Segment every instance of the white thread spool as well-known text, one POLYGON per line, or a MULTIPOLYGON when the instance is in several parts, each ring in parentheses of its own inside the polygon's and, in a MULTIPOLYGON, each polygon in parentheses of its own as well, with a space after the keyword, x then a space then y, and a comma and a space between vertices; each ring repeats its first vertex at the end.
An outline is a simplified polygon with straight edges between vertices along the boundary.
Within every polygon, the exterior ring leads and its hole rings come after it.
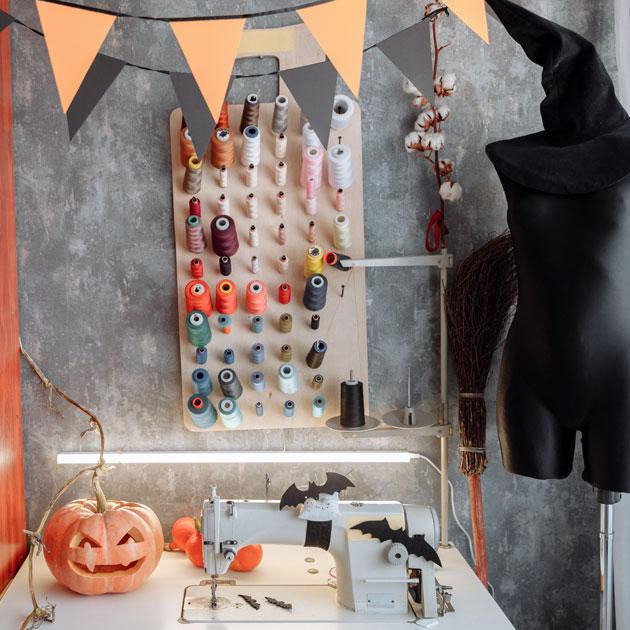
POLYGON ((275 157, 279 159, 285 158, 287 149, 287 137, 284 133, 280 133, 280 134, 276 136, 275 143, 275 157))
POLYGON ((350 148, 342 144, 337 144, 328 151, 328 177, 329 185, 335 189, 347 189, 351 187, 353 182, 352 163, 352 157, 350 148))
POLYGON ((299 388, 299 384, 297 371, 293 365, 289 363, 285 363, 280 366, 278 373, 279 381, 279 388, 282 393, 290 395, 296 393, 299 388))
POLYGON ((246 186, 252 188, 258 186, 258 168, 255 164, 249 163, 246 173, 246 186))
POLYGON ((300 183, 302 187, 306 187, 308 182, 309 178, 313 178, 314 190, 318 190, 321 186, 323 169, 323 163, 324 151, 320 144, 319 146, 307 146, 303 148, 302 157, 302 165, 300 177, 300 183))
POLYGON ((287 167, 286 162, 282 161, 277 163, 275 171, 275 184, 278 186, 285 186, 287 181, 287 167))
POLYGON ((331 127, 334 129, 344 129, 348 126, 354 111, 354 101, 346 95, 337 94, 334 99, 333 112, 331 122, 331 127))
POLYGON ((260 265, 259 258, 256 256, 252 256, 251 259, 251 263, 250 268, 252 273, 254 274, 258 274, 260 270, 260 265))
POLYGON ((351 238, 350 223, 347 215, 339 213, 333 220, 333 241, 335 248, 345 250, 351 247, 351 238))
POLYGON ((230 202, 229 197, 225 194, 221 194, 219 197, 217 202, 219 214, 223 214, 228 215, 230 214, 230 202))
POLYGON ((259 239, 258 232, 255 225, 251 225, 248 232, 249 243, 251 247, 258 247, 259 245, 259 239))
POLYGON ((224 398, 219 403, 218 410, 220 419, 225 427, 229 429, 234 429, 238 427, 242 424, 243 418, 242 412, 239 409, 235 400, 228 398, 224 398))
POLYGON ((286 209, 286 196, 283 191, 279 191, 276 196, 276 213, 283 218, 285 217, 286 209))
POLYGON ((251 164, 257 166, 260 162, 260 154, 261 134, 260 130, 257 126, 249 125, 243 131, 243 144, 241 152, 241 162, 243 166, 247 167, 251 164))
POLYGON ((285 223, 280 223, 278 230, 278 243, 281 245, 285 245, 287 237, 286 236, 286 228, 284 224, 285 223))
POLYGON ((315 191, 315 182, 314 177, 310 176, 307 180, 306 185, 306 213, 309 215, 313 215, 317 214, 317 201, 315 191))
POLYGON ((258 218, 258 199, 254 193, 250 193, 246 198, 246 202, 247 218, 254 219, 258 218))
POLYGON ((223 166, 218 170, 219 174, 219 186, 222 188, 227 188, 228 184, 228 169, 224 166, 223 166))
POLYGON ((313 146, 318 148, 321 144, 318 137, 316 133, 309 122, 306 122, 303 126, 302 130, 303 138, 303 147, 313 146))
POLYGON ((287 273, 289 269, 289 260, 287 256, 283 254, 278 260, 278 267, 280 272, 283 273, 287 273))

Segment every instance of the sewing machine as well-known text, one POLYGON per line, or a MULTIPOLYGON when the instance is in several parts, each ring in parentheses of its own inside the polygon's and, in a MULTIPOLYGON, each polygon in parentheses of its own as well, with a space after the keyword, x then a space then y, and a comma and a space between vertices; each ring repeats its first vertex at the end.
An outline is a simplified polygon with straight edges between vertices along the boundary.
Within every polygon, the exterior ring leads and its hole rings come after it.
MULTIPOLYGON (((246 587, 236 587, 233 581, 223 579, 240 548, 252 544, 281 544, 326 549, 333 557, 336 572, 334 583, 321 586, 318 592, 306 592, 302 599, 313 602, 324 593, 326 602, 344 620, 356 622, 358 614, 366 621, 414 621, 418 619, 435 618, 446 610, 452 610, 444 591, 436 587, 435 566, 440 560, 434 550, 438 541, 438 523, 435 511, 430 507, 400 504, 396 502, 340 502, 337 492, 316 492, 322 488, 311 484, 308 498, 294 496, 297 491, 293 485, 279 501, 247 501, 221 500, 213 486, 211 496, 203 502, 202 527, 204 567, 210 579, 195 587, 196 591, 185 593, 181 621, 219 622, 234 618, 230 610, 246 587), (209 614, 202 616, 186 615, 186 603, 198 610, 203 607, 209 614)), ((301 618, 299 602, 292 601, 293 621, 318 621, 317 612, 303 609, 301 618)), ((327 617, 319 603, 318 607, 322 618, 327 617)), ((296 587, 290 592, 294 598, 296 587)))

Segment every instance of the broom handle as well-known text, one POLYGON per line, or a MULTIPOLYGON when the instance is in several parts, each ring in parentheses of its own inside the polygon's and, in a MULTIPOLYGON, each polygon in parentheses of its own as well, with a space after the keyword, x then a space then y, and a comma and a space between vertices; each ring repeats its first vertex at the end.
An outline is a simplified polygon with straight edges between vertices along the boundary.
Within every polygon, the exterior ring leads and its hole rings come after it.
POLYGON ((469 477, 470 504, 476 568, 475 571, 480 581, 488 588, 488 574, 487 551, 485 535, 485 527, 481 479, 481 475, 477 474, 469 477))

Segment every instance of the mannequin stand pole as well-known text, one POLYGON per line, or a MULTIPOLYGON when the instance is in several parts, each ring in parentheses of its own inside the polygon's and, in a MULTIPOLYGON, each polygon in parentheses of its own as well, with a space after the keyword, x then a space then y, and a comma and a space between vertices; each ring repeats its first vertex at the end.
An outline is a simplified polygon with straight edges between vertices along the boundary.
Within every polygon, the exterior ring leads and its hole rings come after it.
POLYGON ((600 619, 599 626, 600 630, 613 630, 614 611, 613 606, 613 592, 614 588, 613 577, 613 554, 614 520, 613 505, 621 500, 621 494, 595 488, 596 499, 600 504, 600 530, 599 534, 600 552, 600 619))

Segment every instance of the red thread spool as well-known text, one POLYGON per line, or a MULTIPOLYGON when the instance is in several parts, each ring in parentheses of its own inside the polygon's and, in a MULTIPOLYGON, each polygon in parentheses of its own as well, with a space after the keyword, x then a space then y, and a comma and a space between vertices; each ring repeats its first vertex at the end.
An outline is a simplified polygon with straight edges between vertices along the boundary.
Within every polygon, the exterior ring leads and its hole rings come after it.
POLYGON ((291 299, 291 285, 287 283, 284 283, 278 286, 278 299, 281 304, 288 304, 291 299))
POLYGON ((237 297, 236 286, 232 280, 225 279, 218 282, 216 286, 216 291, 215 306, 217 311, 222 314, 231 315, 237 310, 237 297))
POLYGON ((238 237, 234 220, 229 215, 221 215, 214 218, 211 223, 211 232, 212 246, 217 256, 227 256, 231 257, 238 251, 239 245, 238 237))
POLYGON ((266 285, 262 282, 258 280, 253 280, 247 285, 246 292, 246 309, 248 313, 256 315, 263 314, 267 307, 267 294, 266 285))
POLYGON ((338 255, 334 252, 327 252, 325 255, 324 259, 327 265, 333 267, 337 264, 338 260, 338 255))
POLYGON ((185 296, 187 313, 196 310, 202 311, 206 316, 210 316, 213 310, 212 306, 211 293, 208 284, 202 280, 196 279, 190 281, 185 288, 185 296))
POLYGON ((199 258, 192 259, 190 264, 191 274, 193 278, 198 279, 203 277, 204 269, 202 260, 199 258))
POLYGON ((201 204, 199 198, 192 196, 189 201, 189 215, 201 217, 201 204))

